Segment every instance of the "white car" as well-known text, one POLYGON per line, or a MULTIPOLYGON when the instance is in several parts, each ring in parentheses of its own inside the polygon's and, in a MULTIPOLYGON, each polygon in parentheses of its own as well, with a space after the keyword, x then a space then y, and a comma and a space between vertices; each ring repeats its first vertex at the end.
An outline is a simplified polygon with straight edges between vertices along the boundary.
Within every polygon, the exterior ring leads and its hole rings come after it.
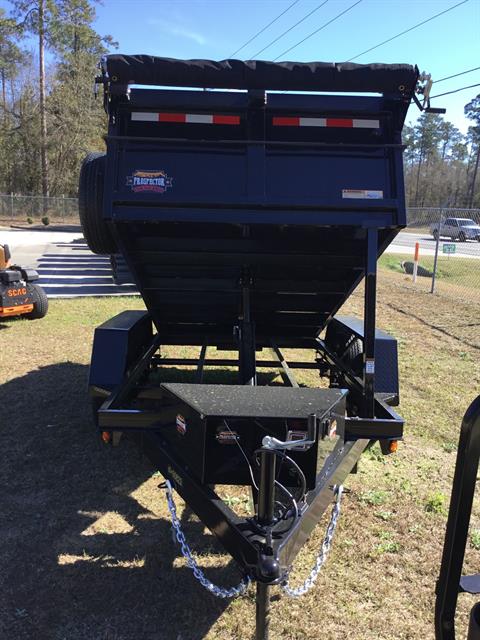
POLYGON ((474 220, 466 218, 447 218, 441 225, 440 234, 439 231, 439 223, 431 224, 430 231, 436 240, 442 236, 463 242, 467 240, 476 240, 480 242, 480 225, 475 222, 474 220))

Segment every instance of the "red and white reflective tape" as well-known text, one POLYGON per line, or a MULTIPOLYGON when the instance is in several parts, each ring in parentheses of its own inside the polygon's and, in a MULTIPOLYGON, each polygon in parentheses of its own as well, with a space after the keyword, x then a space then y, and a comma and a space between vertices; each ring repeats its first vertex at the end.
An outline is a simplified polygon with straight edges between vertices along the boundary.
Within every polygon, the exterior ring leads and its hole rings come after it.
POLYGON ((132 112, 131 117, 131 121, 144 122, 178 123, 195 124, 237 125, 240 125, 240 116, 235 115, 205 114, 168 113, 164 112, 159 113, 145 112, 132 112))
POLYGON ((361 119, 329 118, 297 117, 274 117, 272 122, 274 126, 303 127, 320 127, 343 128, 353 128, 376 129, 380 128, 380 124, 379 120, 361 119))
MULTIPOLYGON (((206 114, 197 114, 161 112, 132 112, 131 117, 132 121, 143 122, 177 123, 192 124, 240 125, 240 116, 236 115, 206 114)), ((296 117, 285 117, 279 116, 272 119, 273 126, 299 127, 355 128, 372 129, 380 129, 380 120, 362 119, 334 118, 296 117)))

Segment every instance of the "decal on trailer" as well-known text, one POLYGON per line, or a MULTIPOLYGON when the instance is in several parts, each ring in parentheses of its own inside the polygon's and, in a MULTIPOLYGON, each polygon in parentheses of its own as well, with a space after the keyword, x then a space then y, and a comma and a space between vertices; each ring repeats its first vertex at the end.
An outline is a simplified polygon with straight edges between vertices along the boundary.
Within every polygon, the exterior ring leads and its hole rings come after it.
POLYGON ((172 178, 168 176, 164 170, 145 170, 135 169, 132 174, 126 177, 126 186, 130 187, 133 192, 147 192, 164 193, 167 189, 172 187, 172 178))
POLYGON ((176 428, 178 432, 182 435, 186 435, 185 434, 187 430, 186 421, 184 417, 180 414, 177 414, 176 419, 176 428))
POLYGON ((223 430, 219 430, 216 435, 216 439, 218 443, 224 445, 228 445, 237 443, 241 439, 236 431, 228 430, 229 431, 223 430))
POLYGON ((365 373, 368 374, 373 375, 375 372, 375 363, 374 359, 367 359, 365 363, 365 373))
POLYGON ((347 199, 383 199, 383 190, 353 189, 342 189, 342 198, 347 199))
POLYGON ((168 465, 167 468, 167 473, 174 482, 176 484, 181 487, 183 486, 183 480, 181 476, 170 466, 172 465, 168 465))

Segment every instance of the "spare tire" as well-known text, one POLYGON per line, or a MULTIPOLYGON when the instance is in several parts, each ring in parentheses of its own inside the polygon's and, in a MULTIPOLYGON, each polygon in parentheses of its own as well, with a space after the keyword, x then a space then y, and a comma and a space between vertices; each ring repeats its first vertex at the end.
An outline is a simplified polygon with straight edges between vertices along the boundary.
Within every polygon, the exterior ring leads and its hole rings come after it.
POLYGON ((105 167, 105 153, 89 153, 84 160, 80 172, 78 201, 80 219, 85 239, 91 251, 97 254, 110 254, 116 252, 116 244, 111 232, 103 216, 103 202, 105 167))

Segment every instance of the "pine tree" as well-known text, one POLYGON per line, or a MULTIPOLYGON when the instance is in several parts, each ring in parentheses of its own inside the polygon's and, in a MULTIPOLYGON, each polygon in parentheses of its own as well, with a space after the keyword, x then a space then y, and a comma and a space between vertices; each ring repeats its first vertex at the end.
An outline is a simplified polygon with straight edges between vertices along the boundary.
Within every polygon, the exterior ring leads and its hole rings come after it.
POLYGON ((34 33, 38 38, 38 92, 34 100, 38 107, 38 134, 32 138, 32 149, 37 143, 40 155, 42 194, 47 197, 51 193, 68 193, 75 195, 81 158, 89 148, 97 148, 102 144, 101 135, 104 125, 104 115, 99 101, 95 102, 92 95, 92 82, 100 56, 107 52, 107 47, 116 46, 111 36, 100 36, 93 27, 96 0, 11 0, 14 8, 13 16, 17 27, 27 33, 34 33), (45 50, 51 53, 53 73, 47 75, 45 71, 45 50))
POLYGON ((464 107, 465 114, 469 119, 474 121, 475 124, 469 128, 469 135, 471 143, 472 151, 475 157, 471 179, 468 192, 468 205, 470 208, 473 206, 475 198, 475 189, 479 167, 480 155, 480 93, 470 102, 464 107))

